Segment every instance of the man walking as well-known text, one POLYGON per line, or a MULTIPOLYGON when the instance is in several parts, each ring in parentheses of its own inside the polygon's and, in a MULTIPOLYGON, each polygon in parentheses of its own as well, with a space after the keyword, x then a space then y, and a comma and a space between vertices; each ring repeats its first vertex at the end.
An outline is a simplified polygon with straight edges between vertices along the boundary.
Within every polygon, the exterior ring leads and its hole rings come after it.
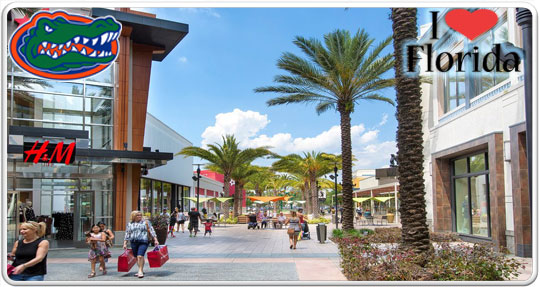
POLYGON ((198 231, 199 219, 203 220, 201 215, 197 210, 195 207, 192 207, 190 213, 189 211, 188 216, 190 221, 188 227, 188 229, 190 233, 190 237, 192 237, 192 233, 194 232, 194 237, 196 237, 198 231))

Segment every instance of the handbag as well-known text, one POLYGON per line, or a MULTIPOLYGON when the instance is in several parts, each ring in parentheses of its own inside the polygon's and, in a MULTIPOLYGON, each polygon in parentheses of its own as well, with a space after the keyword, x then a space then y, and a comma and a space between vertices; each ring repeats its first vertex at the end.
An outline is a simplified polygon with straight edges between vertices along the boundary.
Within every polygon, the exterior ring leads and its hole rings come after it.
POLYGON ((12 265, 8 263, 7 266, 7 274, 8 276, 12 274, 14 271, 15 267, 12 265))
POLYGON ((147 256, 150 268, 155 268, 163 266, 164 263, 169 260, 168 250, 166 245, 158 245, 152 250, 154 251, 147 252, 147 256))
POLYGON ((135 265, 137 260, 133 254, 133 251, 130 249, 126 249, 123 253, 123 254, 118 257, 118 272, 129 272, 130 269, 135 265))

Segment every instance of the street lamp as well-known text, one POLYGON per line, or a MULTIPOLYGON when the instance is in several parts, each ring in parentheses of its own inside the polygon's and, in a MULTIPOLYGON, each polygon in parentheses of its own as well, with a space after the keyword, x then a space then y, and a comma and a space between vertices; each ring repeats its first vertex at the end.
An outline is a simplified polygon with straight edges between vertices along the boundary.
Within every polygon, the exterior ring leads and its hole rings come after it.
POLYGON ((335 163, 334 171, 334 175, 330 175, 330 179, 334 179, 335 187, 334 189, 335 193, 335 219, 336 229, 338 229, 338 204, 337 185, 337 178, 338 174, 337 173, 338 169, 337 167, 337 163, 335 163))
POLYGON ((200 168, 200 164, 195 164, 198 166, 197 171, 197 176, 193 176, 192 179, 197 181, 197 199, 196 206, 198 212, 199 210, 199 203, 200 185, 200 179, 201 177, 200 172, 201 172, 200 168))

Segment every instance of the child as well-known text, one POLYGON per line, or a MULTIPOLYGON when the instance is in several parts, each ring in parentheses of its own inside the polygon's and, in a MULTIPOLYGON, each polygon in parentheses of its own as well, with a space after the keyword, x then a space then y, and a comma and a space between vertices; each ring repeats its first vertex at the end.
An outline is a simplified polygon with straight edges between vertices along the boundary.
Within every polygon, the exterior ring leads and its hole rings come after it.
POLYGON ((99 261, 103 271, 103 275, 106 275, 107 273, 105 266, 104 258, 107 253, 106 242, 105 244, 106 239, 106 235, 96 223, 91 228, 91 229, 87 234, 87 240, 90 244, 90 250, 88 254, 88 259, 91 263, 91 272, 88 276, 88 278, 92 278, 96 276, 95 268, 96 260, 100 260, 99 261))
POLYGON ((169 229, 168 234, 172 235, 170 236, 173 237, 177 237, 174 234, 174 228, 176 224, 177 218, 177 212, 175 209, 171 215, 169 221, 169 229))
POLYGON ((210 237, 211 236, 212 230, 211 231, 212 224, 212 220, 209 219, 208 218, 204 224, 205 226, 205 233, 204 235, 205 237, 208 232, 210 237))

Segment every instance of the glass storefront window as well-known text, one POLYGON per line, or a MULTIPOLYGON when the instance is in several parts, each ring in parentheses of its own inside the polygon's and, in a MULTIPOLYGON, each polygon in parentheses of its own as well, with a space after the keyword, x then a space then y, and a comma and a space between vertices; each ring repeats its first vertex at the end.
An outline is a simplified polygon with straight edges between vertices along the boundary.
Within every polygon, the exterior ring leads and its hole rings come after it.
POLYGON ((470 233, 470 226, 469 205, 468 190, 467 192, 468 186, 468 182, 467 178, 461 178, 456 180, 455 179, 456 213, 456 228, 458 233, 462 233, 466 234, 470 233))
POLYGON ((14 108, 12 116, 16 118, 54 121, 81 124, 83 123, 82 113, 83 109, 83 98, 79 97, 66 96, 20 91, 14 91, 14 108))
POLYGON ((85 130, 89 131, 89 136, 90 144, 91 148, 96 149, 112 149, 112 130, 113 130, 111 126, 92 126, 86 125, 85 130))
POLYGON ((112 98, 112 87, 95 86, 86 84, 86 89, 86 93, 85 93, 87 97, 103 97, 112 98))
POLYGON ((486 170, 485 165, 485 155, 483 154, 477 154, 479 155, 471 156, 470 159, 470 172, 472 173, 484 171, 486 170))
POLYGON ((41 79, 35 78, 18 77, 14 77, 14 81, 13 85, 14 89, 28 90, 35 92, 43 91, 55 93, 67 94, 82 95, 83 93, 83 84, 77 83, 59 82, 41 79))
POLYGON ((163 183, 162 203, 162 210, 167 209, 167 210, 170 214, 171 204, 171 198, 172 185, 169 183, 163 183))
POLYGON ((107 99, 95 98, 85 98, 85 108, 84 106, 85 114, 85 121, 88 125, 88 123, 108 125, 112 125, 112 100, 107 99))
POLYGON ((461 159, 454 162, 454 175, 459 175, 467 173, 467 159, 465 158, 461 159))
POLYGON ((488 198, 486 182, 487 175, 481 175, 483 176, 471 177, 471 188, 472 220, 472 226, 473 230, 472 234, 482 236, 488 236, 488 219, 489 215, 488 198))
POLYGON ((90 81, 104 83, 112 83, 113 75, 113 64, 106 69, 95 75, 91 77, 87 78, 87 81, 90 81))
POLYGON ((143 214, 150 213, 151 213, 152 209, 151 200, 151 179, 141 178, 140 191, 140 208, 143 214))
POLYGON ((152 214, 156 215, 161 213, 161 206, 160 206, 162 190, 162 185, 160 181, 153 181, 152 196, 152 201, 153 205, 152 214))
POLYGON ((457 160, 453 161, 455 175, 453 176, 454 196, 455 227, 457 232, 461 234, 468 234, 486 237, 490 237, 489 195, 489 171, 485 161, 488 153, 481 153, 457 160))

